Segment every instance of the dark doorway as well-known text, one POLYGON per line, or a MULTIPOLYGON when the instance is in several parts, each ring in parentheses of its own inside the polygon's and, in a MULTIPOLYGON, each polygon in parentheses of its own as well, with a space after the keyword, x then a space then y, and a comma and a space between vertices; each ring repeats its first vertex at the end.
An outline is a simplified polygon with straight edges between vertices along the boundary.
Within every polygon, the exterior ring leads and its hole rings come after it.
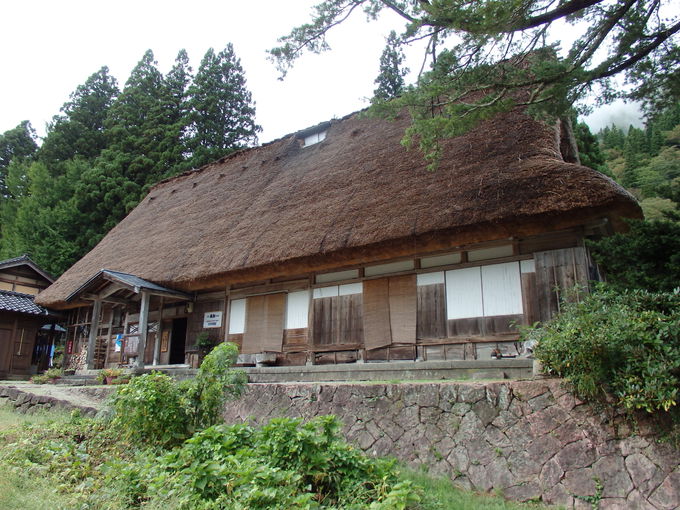
POLYGON ((172 329, 170 345, 170 351, 169 364, 185 364, 185 349, 187 325, 187 318, 179 318, 172 321, 172 329))

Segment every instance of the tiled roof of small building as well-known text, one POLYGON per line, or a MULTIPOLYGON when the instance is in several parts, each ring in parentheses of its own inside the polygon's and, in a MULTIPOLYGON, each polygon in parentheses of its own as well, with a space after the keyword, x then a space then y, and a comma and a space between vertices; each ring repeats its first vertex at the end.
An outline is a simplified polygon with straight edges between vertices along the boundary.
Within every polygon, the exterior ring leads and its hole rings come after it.
POLYGON ((21 313, 35 315, 49 315, 48 310, 34 303, 34 296, 26 294, 10 291, 0 291, 0 311, 4 311, 21 313))

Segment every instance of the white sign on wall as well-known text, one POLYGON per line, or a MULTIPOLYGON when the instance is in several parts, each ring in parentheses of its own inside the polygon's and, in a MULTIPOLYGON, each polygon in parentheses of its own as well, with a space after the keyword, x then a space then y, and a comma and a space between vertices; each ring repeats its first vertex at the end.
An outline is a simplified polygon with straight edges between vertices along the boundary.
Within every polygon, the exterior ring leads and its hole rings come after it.
POLYGON ((223 311, 215 311, 213 312, 205 312, 204 317, 203 328, 218 328, 222 326, 222 319, 223 311))

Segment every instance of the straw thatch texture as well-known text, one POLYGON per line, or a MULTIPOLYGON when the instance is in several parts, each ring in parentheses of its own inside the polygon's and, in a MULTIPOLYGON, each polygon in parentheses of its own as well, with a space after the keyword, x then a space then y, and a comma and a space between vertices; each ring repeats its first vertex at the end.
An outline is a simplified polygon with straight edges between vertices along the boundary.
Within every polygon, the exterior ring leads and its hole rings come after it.
POLYGON ((477 232, 477 241, 506 237, 522 225, 546 231, 556 228, 558 219, 574 224, 606 214, 639 216, 639 208, 632 197, 614 182, 589 168, 563 162, 560 152, 559 129, 539 123, 520 113, 507 113, 486 122, 467 134, 447 142, 439 169, 430 173, 420 151, 401 148, 400 141, 409 119, 403 118, 393 122, 354 115, 331 123, 325 142, 302 148, 299 136, 291 135, 258 148, 243 151, 215 163, 156 185, 142 202, 90 252, 39 297, 42 305, 63 306, 65 297, 102 267, 125 272, 181 290, 194 290, 223 284, 239 274, 270 268, 273 274, 298 274, 321 260, 343 260, 338 254, 369 253, 374 257, 382 247, 407 242, 411 250, 428 249, 433 239, 455 239, 459 232, 477 232))

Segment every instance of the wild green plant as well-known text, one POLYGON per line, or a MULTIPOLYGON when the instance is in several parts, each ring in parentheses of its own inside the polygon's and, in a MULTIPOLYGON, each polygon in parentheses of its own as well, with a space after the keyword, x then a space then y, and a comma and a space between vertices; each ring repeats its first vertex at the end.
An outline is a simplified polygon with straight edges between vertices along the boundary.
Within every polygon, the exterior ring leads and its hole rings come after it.
POLYGON ((191 418, 185 395, 174 379, 159 372, 153 372, 132 379, 129 384, 121 386, 112 396, 110 402, 114 412, 111 427, 121 434, 121 438, 132 442, 150 444, 165 447, 178 444, 191 435, 190 424, 191 418))
POLYGON ((169 376, 158 372, 153 372, 132 379, 129 384, 122 386, 111 398, 110 402, 114 412, 111 426, 125 438, 137 443, 150 444, 167 447, 179 444, 197 431, 220 422, 223 405, 228 398, 238 396, 242 390, 247 380, 243 371, 231 369, 239 352, 235 344, 223 343, 217 346, 205 358, 195 378, 178 383, 169 376))
POLYGON ((669 410, 678 404, 680 397, 680 292, 655 293, 642 290, 627 290, 619 292, 603 286, 577 303, 565 303, 560 314, 542 326, 525 331, 524 338, 538 340, 535 355, 549 371, 566 379, 571 383, 576 394, 587 399, 606 400, 607 394, 614 395, 615 403, 631 410, 641 409, 649 413, 669 410))

